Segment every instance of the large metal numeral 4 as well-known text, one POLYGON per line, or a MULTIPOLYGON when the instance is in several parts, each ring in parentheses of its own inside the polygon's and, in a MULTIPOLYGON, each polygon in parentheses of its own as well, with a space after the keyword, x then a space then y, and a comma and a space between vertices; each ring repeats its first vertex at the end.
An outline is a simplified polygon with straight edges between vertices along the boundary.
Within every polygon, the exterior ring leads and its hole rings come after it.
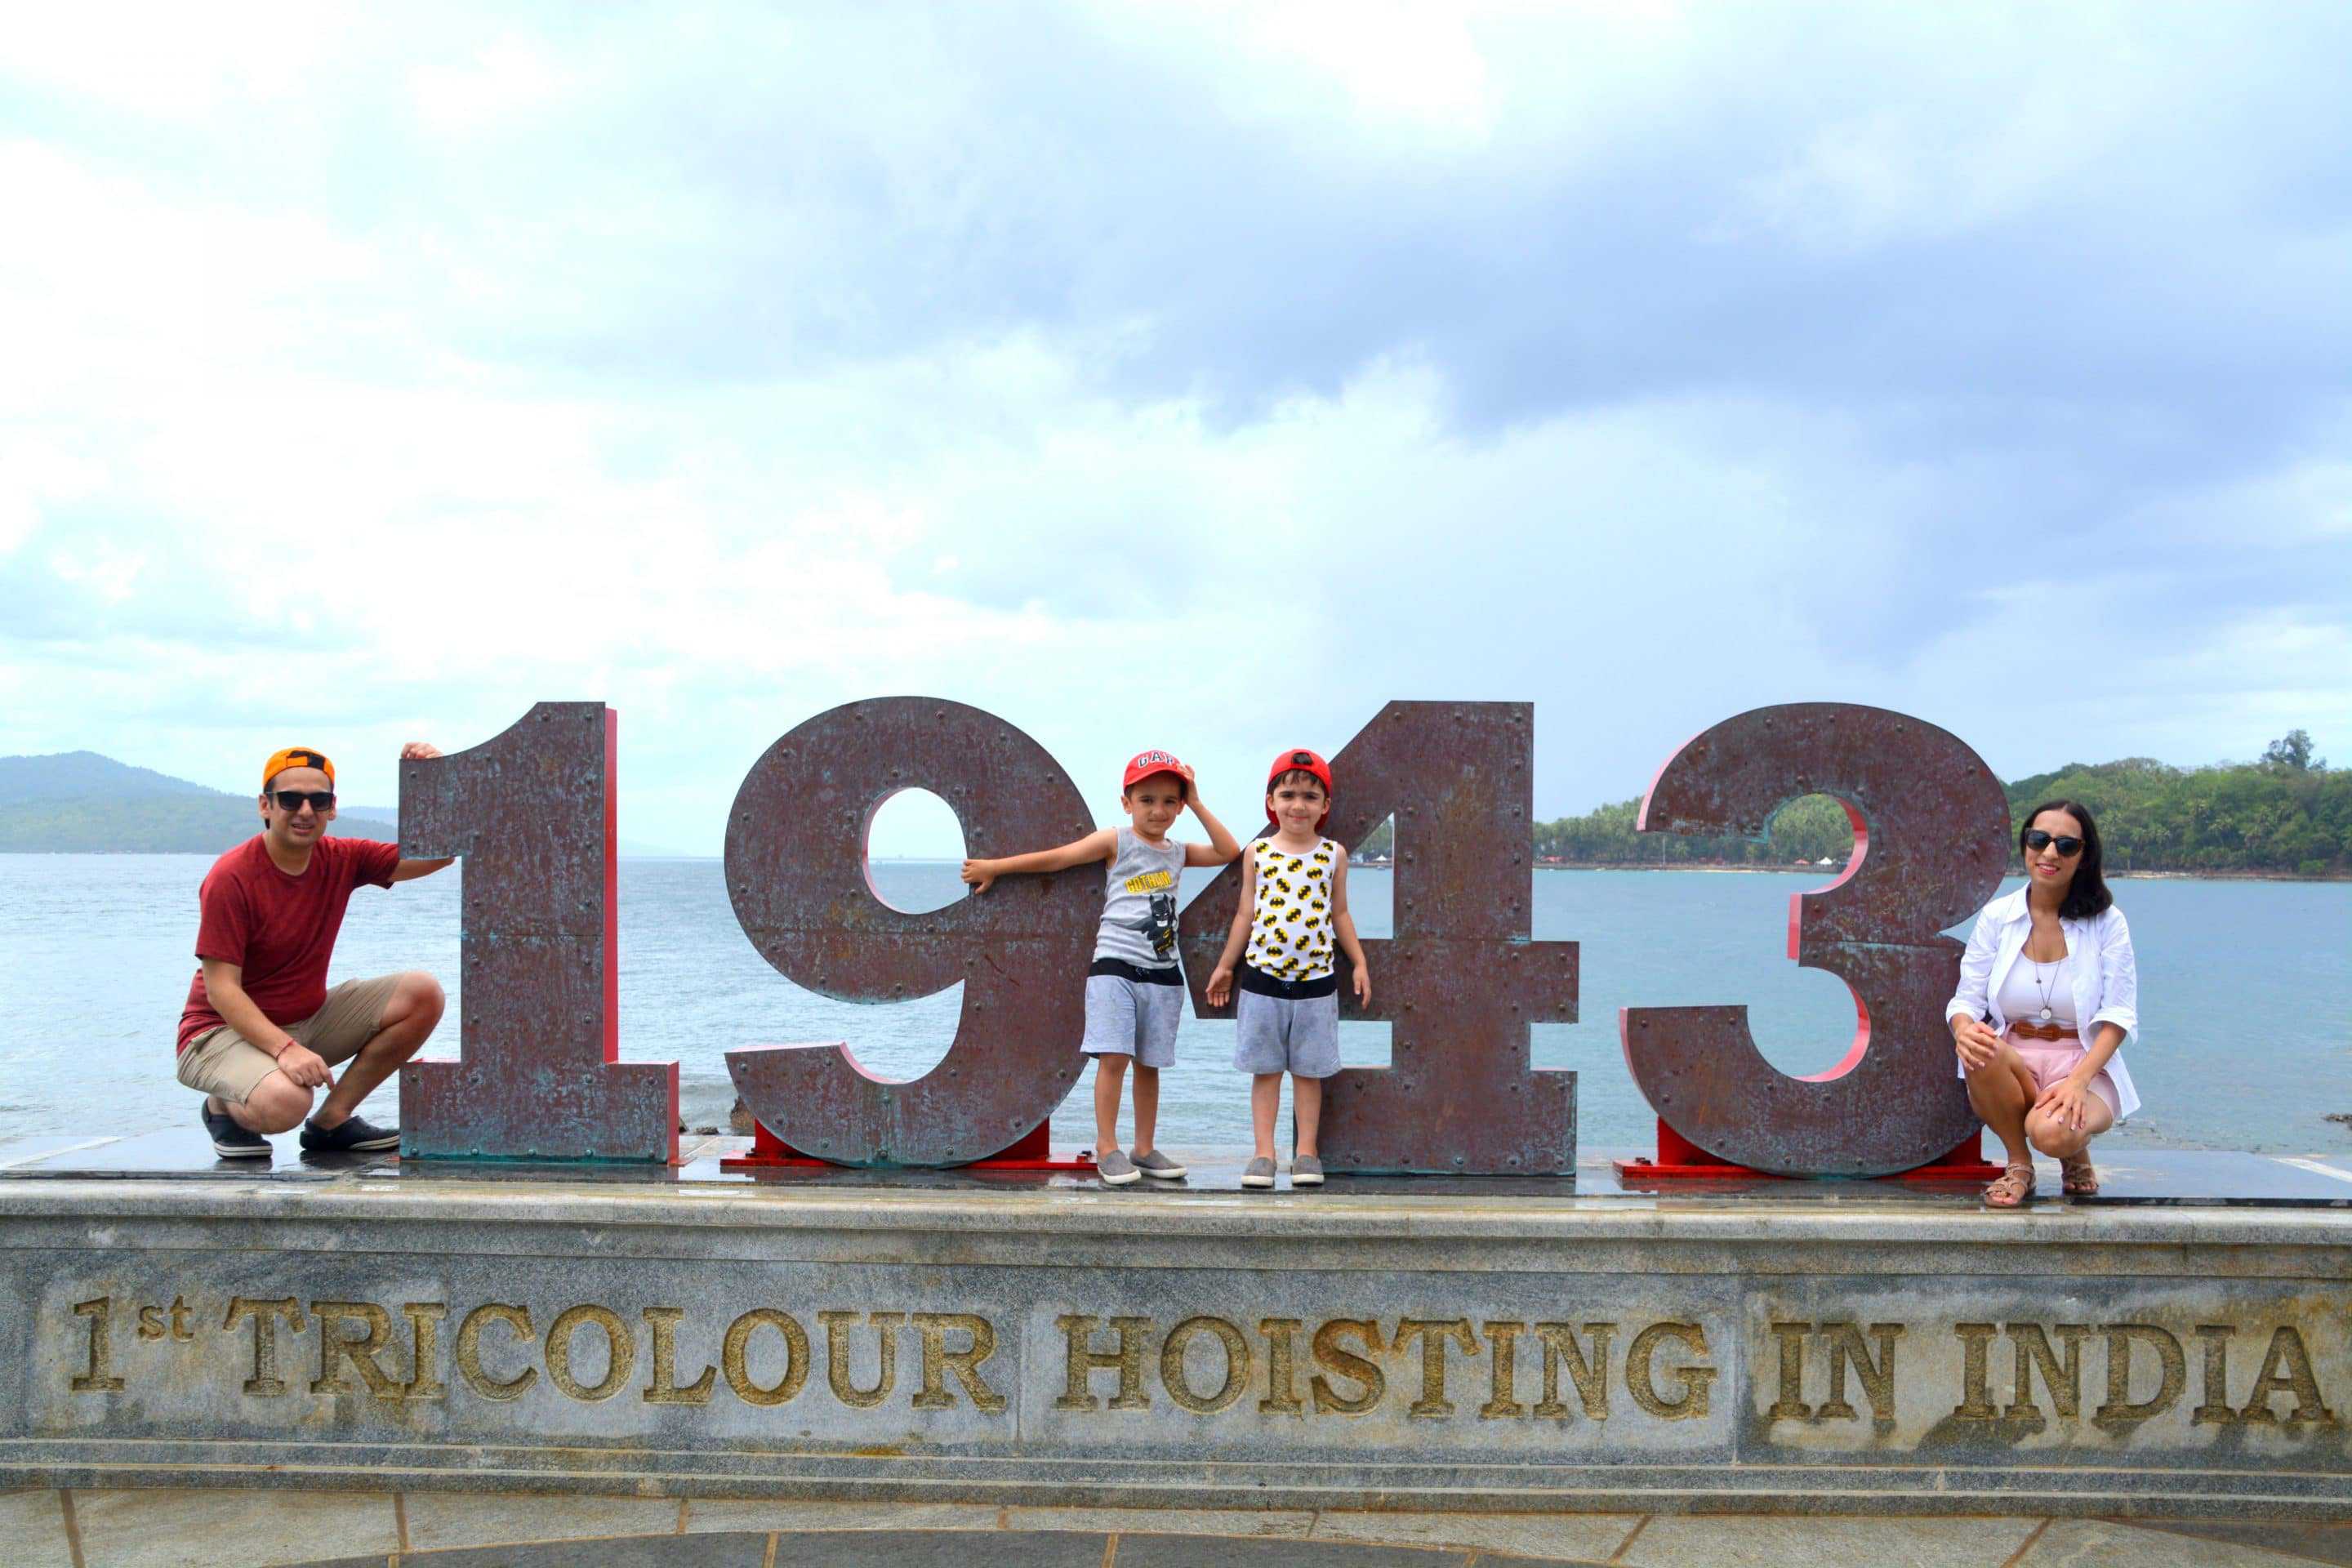
POLYGON ((402 1156, 675 1162, 678 1082, 676 1063, 618 1062, 615 949, 614 796, 616 716, 600 702, 538 703, 516 724, 483 744, 445 758, 400 763, 401 849, 407 857, 463 858, 461 1059, 418 1058, 404 1067, 401 1079, 402 1156))
POLYGON ((902 789, 931 789, 954 808, 972 856, 999 856, 1055 847, 1085 836, 1094 826, 1072 781, 1031 738, 984 711, 945 700, 895 697, 852 703, 815 717, 782 738, 752 766, 735 800, 726 840, 725 872, 737 919, 754 945, 784 975, 819 994, 854 1002, 906 1001, 964 983, 961 1016, 948 1055, 921 1079, 898 1083, 868 1073, 844 1045, 764 1047, 728 1052, 729 1068, 751 1113, 792 1147, 841 1164, 941 1167, 985 1158, 1015 1142, 1046 1119, 1070 1089, 1082 1060, 1084 974, 1103 897, 1101 867, 999 880, 989 892, 928 913, 902 913, 881 901, 866 872, 866 837, 875 812, 902 789))
MULTIPOLYGON (((1530 1068, 1531 1023, 1576 1020, 1578 952, 1575 942, 1531 942, 1531 704, 1391 702, 1333 758, 1334 800, 1326 835, 1354 847, 1385 817, 1395 815, 1394 938, 1363 943, 1375 983, 1372 1008, 1357 1014, 1344 956, 1339 960, 1343 1013, 1392 1022, 1390 1068, 1347 1068, 1326 1081, 1320 1153, 1328 1169, 1367 1173, 1565 1173, 1575 1169, 1575 1074, 1530 1068)), ((1205 985, 1235 913, 1241 874, 1238 865, 1223 871, 1183 913, 1183 948, 1196 1010, 1202 1016, 1231 1016, 1206 1006, 1205 985)))
POLYGON ((1944 1154, 1978 1128, 1957 1070, 1943 1008, 1956 987, 1960 944, 1940 931, 1969 917, 1998 888, 2006 862, 2008 808, 2001 784, 1970 747, 1943 730, 1887 710, 1822 702, 1762 708, 1717 724, 1684 746, 1658 773, 1643 803, 1637 830, 1760 836, 1781 805, 1812 792, 1838 797, 1855 826, 1855 850, 1843 875, 1826 888, 1791 897, 1788 952, 1800 965, 1838 973, 1854 995, 1859 1026, 1845 1058, 1824 1073, 1796 1079, 1779 1072, 1757 1052, 1744 1005, 1623 1009, 1620 1037, 1635 1082, 1665 1122, 1699 1149, 1743 1166, 1789 1175, 1881 1175, 1908 1169, 1944 1154))

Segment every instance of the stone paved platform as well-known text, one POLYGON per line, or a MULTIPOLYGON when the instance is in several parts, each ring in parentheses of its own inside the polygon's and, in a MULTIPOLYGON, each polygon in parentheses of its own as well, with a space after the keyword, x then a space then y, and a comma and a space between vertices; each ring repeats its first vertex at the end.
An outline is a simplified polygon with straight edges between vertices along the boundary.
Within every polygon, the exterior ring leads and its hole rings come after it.
MULTIPOLYGON (((1267 1195, 1240 1186, 1246 1151, 1181 1151, 1191 1173, 1183 1181, 1108 1189, 1090 1175, 1058 1172, 883 1172, 825 1167, 730 1172, 722 1162, 749 1149, 749 1138, 698 1135, 681 1140, 681 1164, 672 1168, 499 1165, 509 1179, 643 1187, 720 1184, 813 1192, 877 1189, 915 1193, 1091 1191, 1140 1203, 1211 1194, 1267 1195)), ((0 1179, 203 1179, 310 1183, 405 1181, 476 1183, 484 1172, 457 1163, 403 1163, 393 1154, 316 1156, 301 1152, 292 1134, 276 1138, 272 1160, 219 1160, 198 1127, 191 1125, 136 1136, 63 1135, 0 1145, 0 1179)), ((2352 1209, 2352 1154, 2330 1152, 2284 1156, 2223 1151, 2134 1150, 2119 1146, 2098 1151, 2103 1190, 2087 1198, 2060 1199, 2057 1162, 2040 1161, 2037 1204, 2092 1208, 2147 1205, 2352 1209)), ((1478 1196, 1670 1201, 1901 1205, 1977 1207, 1981 1184, 1897 1180, 1799 1182, 1761 1177, 1644 1182, 1620 1178, 1612 1163, 1634 1151, 1588 1152, 1573 1178, 1503 1178, 1332 1176, 1325 1187, 1297 1195, 1478 1196)), ((1286 1172, 1274 1193, 1292 1193, 1286 1172)))
POLYGON ((0 1494, 0 1557, 13 1568, 1486 1568, 1519 1562, 1660 1568, 2284 1568, 2317 1563, 2352 1566, 2352 1527, 2259 1521, 2221 1523, 2005 1516, 1855 1520, 1645 1514, 1559 1516, 1332 1510, 1169 1510, 1045 1509, 950 1503, 877 1506, 710 1498, 688 1500, 518 1494, 29 1490, 0 1494))

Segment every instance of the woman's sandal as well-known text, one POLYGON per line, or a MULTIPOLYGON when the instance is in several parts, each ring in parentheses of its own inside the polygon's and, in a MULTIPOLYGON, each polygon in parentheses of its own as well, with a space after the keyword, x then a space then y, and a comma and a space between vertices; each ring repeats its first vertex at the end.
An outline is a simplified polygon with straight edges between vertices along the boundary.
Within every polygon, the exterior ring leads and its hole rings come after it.
POLYGON ((2086 1195, 2097 1194, 2100 1184, 2095 1167, 2086 1155, 2077 1154, 2061 1159, 2062 1190, 2065 1194, 2086 1195))
POLYGON ((2000 1209, 2020 1208, 2034 1190, 2035 1179, 2034 1167, 2029 1163, 2011 1163, 2006 1168, 2003 1174, 1988 1185, 1983 1194, 1983 1200, 1988 1207, 2000 1209))

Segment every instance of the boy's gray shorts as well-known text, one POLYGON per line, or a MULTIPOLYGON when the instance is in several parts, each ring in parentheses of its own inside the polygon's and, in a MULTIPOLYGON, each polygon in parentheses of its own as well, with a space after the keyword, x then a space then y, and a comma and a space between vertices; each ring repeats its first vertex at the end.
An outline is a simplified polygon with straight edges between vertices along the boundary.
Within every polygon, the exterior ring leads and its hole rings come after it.
POLYGON ((1336 992, 1318 997, 1287 1000, 1236 987, 1236 1045, 1234 1068, 1255 1075, 1288 1071, 1297 1078, 1321 1079, 1335 1074, 1340 1067, 1337 1033, 1338 998, 1336 992))
POLYGON ((1090 973, 1086 985, 1083 1052, 1095 1055, 1113 1054, 1131 1056, 1138 1065, 1158 1068, 1175 1065, 1175 1039, 1188 997, 1184 984, 1139 982, 1117 975, 1090 973))

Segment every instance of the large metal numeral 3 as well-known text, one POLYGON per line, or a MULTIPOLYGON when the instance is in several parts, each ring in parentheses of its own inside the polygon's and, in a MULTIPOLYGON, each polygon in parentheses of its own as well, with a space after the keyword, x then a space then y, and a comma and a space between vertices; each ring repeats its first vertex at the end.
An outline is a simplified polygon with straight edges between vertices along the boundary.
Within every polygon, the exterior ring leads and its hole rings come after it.
POLYGON ((538 703, 513 726, 481 745, 445 758, 400 763, 401 851, 409 857, 463 858, 461 1059, 418 1058, 401 1070, 402 1156, 675 1161, 678 1084, 676 1063, 617 1061, 614 783, 617 717, 600 702, 538 703))
POLYGON ((1638 830, 1760 836, 1779 807, 1805 794, 1824 793, 1842 800, 1855 826, 1855 851, 1843 875, 1826 888, 1791 897, 1788 952, 1800 965, 1836 973, 1853 991, 1859 1024, 1847 1056, 1828 1072, 1800 1079, 1780 1073, 1757 1052, 1744 1005, 1623 1009, 1620 1030, 1628 1068, 1654 1108, 1675 1131, 1707 1152, 1754 1169, 1790 1175, 1881 1175, 1913 1168, 1949 1151, 1978 1126, 1957 1073, 1943 1008, 1955 988, 1961 944, 1939 932, 1969 918, 1998 888, 2006 862, 2008 808, 2000 783, 1970 748, 1944 730, 1885 710, 1826 702, 1761 708, 1717 724, 1684 746, 1661 770, 1643 804, 1638 830))
MULTIPOLYGON (((1339 958, 1343 1014, 1392 1021, 1390 1068, 1348 1068, 1327 1080, 1320 1147, 1331 1171, 1502 1174, 1572 1173, 1575 1163, 1575 1074, 1530 1068, 1531 1023, 1576 1020, 1578 952, 1575 942, 1531 942, 1531 704, 1391 702, 1332 759, 1334 800, 1326 835, 1354 847, 1392 812, 1396 819, 1393 939, 1363 943, 1375 982, 1372 1008, 1357 1014, 1344 957, 1339 958)), ((1206 1005, 1205 985, 1234 915, 1241 877, 1238 865, 1223 871, 1183 913, 1183 948, 1196 1013, 1229 1016, 1206 1005)))
POLYGON ((880 1079, 864 1069, 845 1044, 767 1047, 729 1051, 729 1068, 751 1113, 792 1147, 838 1163, 863 1166, 944 1166, 984 1158, 1013 1143, 1046 1119, 1070 1089, 1082 1061, 1084 974, 1103 897, 1101 867, 1000 880, 989 892, 929 913, 902 913, 881 901, 866 871, 866 837, 874 814, 897 792, 918 787, 936 792, 955 810, 972 856, 1000 856, 1055 847, 1085 836, 1094 825, 1068 775, 1028 736, 982 710, 940 700, 891 697, 852 703, 813 718, 778 741, 747 774, 733 805, 725 847, 725 875, 737 918, 753 944, 781 973, 807 988, 845 1001, 905 1001, 964 983, 961 1020, 948 1054, 931 1072, 909 1083, 880 1079))

